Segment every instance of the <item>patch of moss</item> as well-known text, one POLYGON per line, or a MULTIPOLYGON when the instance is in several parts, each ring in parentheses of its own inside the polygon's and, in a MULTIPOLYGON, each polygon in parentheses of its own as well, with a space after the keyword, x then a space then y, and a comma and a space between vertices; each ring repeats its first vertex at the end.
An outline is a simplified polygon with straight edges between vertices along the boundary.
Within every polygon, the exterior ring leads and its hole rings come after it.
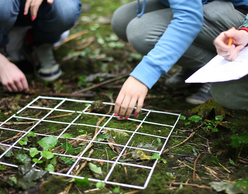
POLYGON ((41 193, 52 194, 59 193, 65 189, 67 185, 66 183, 65 185, 65 182, 64 177, 55 176, 51 176, 47 181, 42 184, 41 189, 41 193))

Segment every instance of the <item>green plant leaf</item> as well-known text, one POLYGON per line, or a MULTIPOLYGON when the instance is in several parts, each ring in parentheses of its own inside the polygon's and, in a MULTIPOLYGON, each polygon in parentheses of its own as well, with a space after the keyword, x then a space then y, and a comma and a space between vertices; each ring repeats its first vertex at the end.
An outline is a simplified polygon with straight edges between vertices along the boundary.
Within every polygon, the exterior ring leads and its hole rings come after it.
POLYGON ((26 135, 25 138, 24 136, 21 140, 20 139, 18 143, 22 146, 23 145, 27 145, 28 141, 28 139, 26 135))
POLYGON ((41 160, 36 159, 38 158, 33 158, 32 161, 36 163, 43 163, 43 161, 41 160))
POLYGON ((235 165, 233 166, 237 166, 235 162, 230 158, 229 159, 230 164, 235 165))
POLYGON ((194 115, 188 118, 188 120, 190 120, 196 123, 202 120, 202 118, 201 117, 197 115, 194 115))
POLYGON ((31 187, 33 187, 36 183, 34 181, 44 177, 49 174, 47 173, 49 172, 41 170, 39 171, 38 171, 33 167, 32 167, 30 163, 28 163, 24 165, 20 165, 18 168, 18 174, 17 172, 18 178, 17 187, 21 187, 22 189, 26 190, 31 187))
POLYGON ((30 131, 27 135, 27 137, 36 137, 36 134, 32 131, 30 131))
POLYGON ((60 137, 67 138, 71 138, 73 136, 69 135, 71 134, 65 133, 60 137))
POLYGON ((224 115, 216 115, 215 118, 216 121, 222 121, 224 117, 222 116, 224 115))
POLYGON ((87 177, 84 177, 84 179, 77 179, 76 177, 75 181, 77 186, 80 187, 84 187, 90 184, 90 182, 87 177))
POLYGON ((219 166, 220 166, 220 164, 218 158, 212 155, 211 157, 213 162, 214 163, 219 166))
POLYGON ((160 155, 158 153, 154 153, 151 157, 151 159, 160 159, 160 155))
POLYGON ((58 164, 57 163, 56 157, 54 157, 50 160, 50 164, 54 165, 58 164))
POLYGON ((29 151, 29 155, 32 157, 37 156, 35 155, 39 154, 39 152, 37 148, 30 148, 29 151))
POLYGON ((97 182, 96 185, 97 188, 100 188, 105 187, 105 183, 103 182, 97 182))
POLYGON ((66 152, 70 153, 68 154, 73 154, 74 150, 74 149, 69 142, 66 142, 62 144, 61 146, 65 151, 66 152))
POLYGON ((26 164, 30 162, 31 161, 30 157, 26 154, 17 154, 16 157, 21 163, 26 164))
POLYGON ((54 156, 55 155, 51 152, 46 150, 44 150, 41 152, 41 156, 48 160, 53 158, 54 156))
POLYGON ((9 181, 8 182, 10 181, 10 183, 12 187, 16 184, 17 184, 18 180, 17 177, 13 176, 14 177, 9 177, 9 181))
POLYGON ((162 143, 160 138, 157 138, 158 145, 162 145, 162 143))
POLYGON ((182 115, 180 115, 180 120, 186 120, 186 116, 182 115))
POLYGON ((50 137, 46 137, 42 138, 39 142, 38 140, 38 144, 45 150, 48 150, 53 148, 57 145, 58 141, 58 139, 54 136, 48 136, 50 137))
POLYGON ((104 141, 105 139, 109 139, 110 137, 110 135, 106 134, 107 135, 103 134, 100 134, 96 139, 96 141, 104 141))
POLYGON ((59 157, 64 163, 68 165, 73 164, 76 160, 71 158, 65 157, 61 157, 63 156, 59 157))
POLYGON ((98 174, 102 174, 102 172, 101 167, 97 167, 95 164, 91 163, 89 163, 89 166, 90 170, 98 174))
POLYGON ((54 172, 54 166, 52 164, 48 164, 45 169, 46 170, 50 172, 54 172))
POLYGON ((240 180, 235 183, 236 186, 241 187, 244 189, 245 189, 245 194, 247 194, 248 192, 248 177, 243 178, 245 179, 240 180))

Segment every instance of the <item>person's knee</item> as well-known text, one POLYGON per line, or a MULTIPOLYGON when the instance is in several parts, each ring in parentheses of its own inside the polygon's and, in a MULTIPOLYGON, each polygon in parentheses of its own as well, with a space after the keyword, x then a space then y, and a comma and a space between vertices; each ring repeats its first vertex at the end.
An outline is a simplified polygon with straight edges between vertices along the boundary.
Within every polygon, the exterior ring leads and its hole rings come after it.
POLYGON ((56 13, 58 21, 57 22, 63 26, 64 25, 66 29, 70 28, 74 25, 81 13, 81 2, 78 0, 71 0, 69 1, 65 0, 61 0, 59 1, 54 1, 55 5, 56 13))
POLYGON ((119 38, 125 41, 129 41, 127 39, 126 30, 127 26, 132 19, 136 17, 137 17, 136 6, 137 2, 131 2, 122 6, 115 10, 112 17, 111 24, 113 30, 119 38))
POLYGON ((117 36, 121 39, 125 41, 127 41, 126 32, 126 26, 124 16, 122 15, 122 11, 121 7, 119 8, 114 12, 112 17, 111 24, 113 30, 117 36))
POLYGON ((146 54, 154 47, 155 43, 150 41, 150 40, 147 36, 148 32, 147 31, 144 27, 144 23, 138 21, 140 20, 139 18, 135 18, 128 24, 127 29, 127 37, 128 41, 133 48, 138 52, 145 55, 146 54))
POLYGON ((213 97, 214 100, 219 104, 227 108, 232 109, 242 109, 242 107, 240 107, 240 103, 236 95, 235 96, 235 91, 231 90, 227 83, 225 82, 221 83, 212 83, 211 86, 211 93, 213 97))

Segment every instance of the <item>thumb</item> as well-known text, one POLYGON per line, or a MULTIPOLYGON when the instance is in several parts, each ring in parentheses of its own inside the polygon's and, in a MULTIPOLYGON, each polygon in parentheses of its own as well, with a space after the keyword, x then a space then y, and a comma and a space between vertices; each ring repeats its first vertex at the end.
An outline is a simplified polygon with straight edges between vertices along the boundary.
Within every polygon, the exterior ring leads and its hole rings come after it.
POLYGON ((52 4, 54 1, 55 0, 47 0, 47 3, 52 4))

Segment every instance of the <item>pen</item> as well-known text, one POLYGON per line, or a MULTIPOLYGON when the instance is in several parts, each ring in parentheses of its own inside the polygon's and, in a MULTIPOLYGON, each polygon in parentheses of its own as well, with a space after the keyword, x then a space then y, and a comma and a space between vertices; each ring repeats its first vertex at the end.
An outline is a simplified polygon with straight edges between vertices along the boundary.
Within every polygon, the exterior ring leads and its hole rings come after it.
POLYGON ((230 37, 228 42, 228 46, 231 46, 232 45, 233 37, 230 37))
MULTIPOLYGON (((233 37, 230 37, 228 42, 228 46, 232 45, 233 37)), ((235 29, 235 27, 232 27, 232 29, 235 29)))

